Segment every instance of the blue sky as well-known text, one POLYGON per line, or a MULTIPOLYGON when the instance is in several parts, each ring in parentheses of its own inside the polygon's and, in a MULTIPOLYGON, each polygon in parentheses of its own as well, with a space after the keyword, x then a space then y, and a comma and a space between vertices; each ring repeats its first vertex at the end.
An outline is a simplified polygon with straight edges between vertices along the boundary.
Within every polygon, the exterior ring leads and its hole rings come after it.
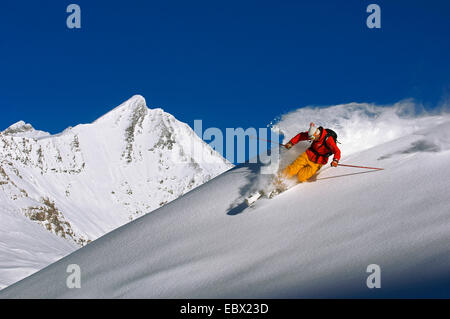
POLYGON ((450 96, 450 1, 377 0, 305 1, 137 1, 63 0, 21 1, 2 0, 0 6, 0 105, 1 109, 0 130, 19 120, 25 120, 38 129, 56 133, 69 126, 92 121, 135 94, 144 95, 149 106, 160 107, 192 126, 195 119, 203 119, 203 127, 263 127, 279 114, 308 104, 325 105, 356 101, 361 102, 391 103, 406 98, 414 98, 431 109, 450 96), (71 3, 79 4, 82 11, 82 30, 71 30, 66 27, 66 7, 71 3), (380 4, 382 28, 377 30, 366 28, 366 6, 371 3, 380 4))

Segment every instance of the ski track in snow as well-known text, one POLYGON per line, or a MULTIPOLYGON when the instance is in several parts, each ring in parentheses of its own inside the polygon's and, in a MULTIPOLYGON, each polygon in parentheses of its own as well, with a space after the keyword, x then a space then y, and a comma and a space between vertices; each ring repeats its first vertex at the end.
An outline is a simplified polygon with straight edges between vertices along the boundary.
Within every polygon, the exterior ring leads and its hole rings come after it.
MULTIPOLYGON (((317 123, 334 128, 333 124, 347 125, 336 129, 342 143, 343 156, 341 163, 384 167, 383 172, 341 167, 325 169, 312 181, 298 185, 272 199, 259 200, 250 208, 243 204, 245 197, 264 177, 259 174, 260 164, 243 164, 226 172, 157 210, 115 230, 29 277, 1 291, 0 298, 233 298, 330 297, 419 297, 428 296, 449 297, 450 277, 450 200, 448 196, 450 172, 444 169, 450 161, 450 116, 443 114, 393 118, 404 106, 396 106, 382 110, 375 106, 350 104, 328 112, 343 120, 317 123), (382 272, 382 289, 370 290, 366 287, 366 267, 371 264, 379 264, 382 272), (66 269, 69 264, 78 264, 81 268, 81 289, 68 289, 66 285, 66 269), (365 139, 369 142, 364 146, 359 139, 365 139), (356 117, 352 128, 352 113, 356 117)), ((287 136, 294 136, 302 125, 297 122, 305 121, 305 128, 311 119, 305 119, 305 114, 316 114, 307 108, 289 114, 277 124, 287 136)), ((288 162, 306 148, 305 143, 284 154, 283 161, 288 162)))

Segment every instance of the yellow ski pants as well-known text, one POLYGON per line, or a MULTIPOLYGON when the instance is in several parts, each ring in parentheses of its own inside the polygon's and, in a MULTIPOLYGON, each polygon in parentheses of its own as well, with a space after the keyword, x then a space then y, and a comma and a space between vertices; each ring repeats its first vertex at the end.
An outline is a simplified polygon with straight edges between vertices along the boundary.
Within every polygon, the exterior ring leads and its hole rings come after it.
POLYGON ((292 178, 296 174, 299 182, 305 182, 315 174, 322 166, 321 164, 315 163, 309 160, 309 159, 305 151, 294 161, 288 166, 283 170, 283 175, 288 178, 292 178))

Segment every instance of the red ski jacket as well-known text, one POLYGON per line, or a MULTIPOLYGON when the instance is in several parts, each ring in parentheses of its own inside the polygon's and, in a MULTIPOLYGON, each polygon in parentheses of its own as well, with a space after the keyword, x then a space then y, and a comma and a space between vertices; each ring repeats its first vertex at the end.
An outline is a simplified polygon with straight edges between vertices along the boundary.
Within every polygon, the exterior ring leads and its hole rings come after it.
MULTIPOLYGON (((326 129, 321 128, 321 134, 318 140, 312 142, 311 146, 306 151, 308 157, 312 162, 324 165, 328 162, 328 157, 332 154, 334 154, 334 159, 339 161, 341 156, 341 151, 337 146, 333 138, 328 137, 324 145, 324 139, 327 133, 326 129)), ((301 141, 309 140, 308 132, 301 132, 291 139, 290 142, 294 145, 301 141)))

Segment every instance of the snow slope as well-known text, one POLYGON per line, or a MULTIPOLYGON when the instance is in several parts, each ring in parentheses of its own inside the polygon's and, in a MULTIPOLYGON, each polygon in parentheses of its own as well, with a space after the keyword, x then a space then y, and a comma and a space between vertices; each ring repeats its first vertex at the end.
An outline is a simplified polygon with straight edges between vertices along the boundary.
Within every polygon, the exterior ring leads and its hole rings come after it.
POLYGON ((229 163, 199 138, 188 125, 182 123, 161 109, 148 109, 144 97, 136 95, 97 120, 93 123, 80 125, 53 136, 47 133, 35 130, 32 126, 21 121, 0 133, 0 289, 38 270, 108 232, 173 200, 232 167, 229 163))
MULTIPOLYGON (((367 121, 378 134, 356 129, 362 122, 348 120, 347 129, 357 136, 374 134, 373 145, 366 147, 357 140, 343 156, 342 163, 381 166, 384 171, 371 171, 340 167, 323 169, 315 180, 299 185, 272 199, 261 199, 251 208, 245 207, 244 199, 260 178, 260 164, 245 164, 228 171, 157 210, 113 231, 35 274, 1 291, 0 298, 222 298, 311 297, 450 297, 450 199, 448 195, 450 184, 450 171, 445 169, 450 161, 450 116, 445 114, 433 116, 426 115, 410 118, 414 128, 403 126, 403 122, 391 124, 400 125, 391 136, 383 133, 384 121, 377 122, 384 112, 396 112, 396 107, 379 110, 381 114, 367 121), (366 269, 371 263, 381 266, 381 289, 369 290, 366 285, 366 269), (81 289, 68 289, 66 269, 71 263, 81 266, 81 289)), ((303 144, 284 152, 283 157, 299 154, 308 144, 303 144)), ((342 138, 342 150, 347 148, 348 132, 335 129, 342 138)), ((293 129, 287 116, 277 124, 285 130, 293 129)), ((345 105, 337 108, 351 117, 353 105, 345 105)), ((372 106, 360 105, 365 111, 369 112, 372 106)), ((399 115, 398 121, 410 120, 399 115)), ((332 123, 319 123, 331 127, 332 123)))

